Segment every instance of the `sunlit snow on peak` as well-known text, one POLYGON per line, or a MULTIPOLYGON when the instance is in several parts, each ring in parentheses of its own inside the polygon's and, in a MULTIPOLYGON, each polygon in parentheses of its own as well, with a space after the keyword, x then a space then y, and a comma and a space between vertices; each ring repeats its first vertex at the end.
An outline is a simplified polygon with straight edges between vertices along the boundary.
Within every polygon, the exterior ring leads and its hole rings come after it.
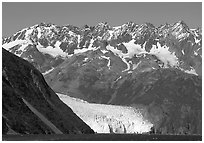
POLYGON ((37 46, 36 46, 39 51, 46 54, 52 55, 54 57, 60 56, 65 57, 67 56, 67 53, 66 52, 62 52, 64 51, 58 46, 62 43, 58 41, 55 43, 55 47, 50 46, 44 47, 39 43, 38 44, 37 46))

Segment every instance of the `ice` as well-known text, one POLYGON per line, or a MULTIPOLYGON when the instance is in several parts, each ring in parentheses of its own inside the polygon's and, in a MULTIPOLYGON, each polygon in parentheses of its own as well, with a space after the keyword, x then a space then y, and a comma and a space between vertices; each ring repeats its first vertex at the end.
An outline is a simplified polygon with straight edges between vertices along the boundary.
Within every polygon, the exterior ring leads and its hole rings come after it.
POLYGON ((85 102, 82 100, 78 100, 75 98, 70 97, 66 95, 60 94, 58 94, 59 98, 67 105, 71 108, 76 115, 77 115, 97 133, 108 133, 112 132, 117 133, 142 133, 149 132, 153 126, 151 122, 144 118, 142 114, 141 115, 141 110, 136 108, 125 106, 109 105, 101 104, 97 104, 85 102))

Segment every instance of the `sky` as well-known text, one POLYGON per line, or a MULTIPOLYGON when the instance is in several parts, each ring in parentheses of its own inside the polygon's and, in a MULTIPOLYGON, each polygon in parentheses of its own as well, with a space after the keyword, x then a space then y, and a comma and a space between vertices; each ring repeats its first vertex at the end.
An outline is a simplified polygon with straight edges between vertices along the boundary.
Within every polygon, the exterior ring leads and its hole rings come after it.
POLYGON ((100 22, 108 22, 112 26, 118 26, 128 22, 132 21, 138 24, 149 22, 156 26, 167 23, 171 24, 182 20, 191 28, 196 28, 202 26, 202 2, 174 2, 170 3, 164 2, 111 2, 75 2, 77 3, 69 2, 2 2, 2 36, 5 37, 10 36, 19 30, 24 28, 29 27, 42 22, 56 24, 60 26, 70 24, 77 26, 82 26, 86 24, 92 26, 93 26, 100 22))

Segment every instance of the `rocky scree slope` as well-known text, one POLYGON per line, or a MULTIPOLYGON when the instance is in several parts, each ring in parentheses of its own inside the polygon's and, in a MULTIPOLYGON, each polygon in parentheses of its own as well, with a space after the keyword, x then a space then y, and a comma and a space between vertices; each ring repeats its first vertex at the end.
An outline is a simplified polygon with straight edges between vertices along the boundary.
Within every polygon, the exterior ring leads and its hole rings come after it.
POLYGON ((94 133, 92 129, 81 120, 68 106, 63 103, 47 84, 44 79, 41 73, 36 69, 28 62, 18 57, 3 49, 2 50, 2 113, 2 117, 3 125, 2 123, 3 134, 67 134, 75 134, 94 133))

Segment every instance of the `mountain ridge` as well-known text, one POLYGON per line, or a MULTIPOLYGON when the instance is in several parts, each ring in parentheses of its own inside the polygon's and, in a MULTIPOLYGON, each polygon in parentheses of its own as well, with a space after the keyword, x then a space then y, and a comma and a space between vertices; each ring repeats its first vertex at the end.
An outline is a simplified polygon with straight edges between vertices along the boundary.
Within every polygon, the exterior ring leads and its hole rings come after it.
MULTIPOLYGON (((45 23, 37 24, 28 28, 25 28, 19 31, 10 37, 2 39, 3 47, 13 53, 27 60, 35 65, 42 73, 50 70, 58 65, 68 58, 75 54, 80 54, 90 50, 94 51, 101 47, 107 51, 105 52, 111 51, 118 55, 122 59, 124 63, 128 65, 127 60, 123 56, 131 50, 132 54, 140 55, 148 53, 147 54, 155 55, 162 62, 166 64, 172 60, 178 63, 170 66, 177 66, 182 70, 187 72, 201 75, 199 67, 201 59, 202 34, 200 30, 191 30, 182 20, 173 24, 164 25, 159 27, 155 27, 150 23, 146 23, 138 25, 133 22, 128 22, 120 26, 112 27, 106 22, 102 22, 94 26, 90 26, 86 25, 81 28, 72 25, 60 26, 51 23, 47 24, 45 23), (160 57, 167 55, 174 59, 167 60, 160 57), (164 55, 159 54, 159 49, 163 50, 164 55), (106 43, 104 47, 102 46, 104 42, 106 43), (187 57, 191 57, 190 59, 186 59, 187 57), (31 53, 33 50, 35 54, 31 53)), ((132 58, 130 57, 126 56, 126 58, 132 58)))

